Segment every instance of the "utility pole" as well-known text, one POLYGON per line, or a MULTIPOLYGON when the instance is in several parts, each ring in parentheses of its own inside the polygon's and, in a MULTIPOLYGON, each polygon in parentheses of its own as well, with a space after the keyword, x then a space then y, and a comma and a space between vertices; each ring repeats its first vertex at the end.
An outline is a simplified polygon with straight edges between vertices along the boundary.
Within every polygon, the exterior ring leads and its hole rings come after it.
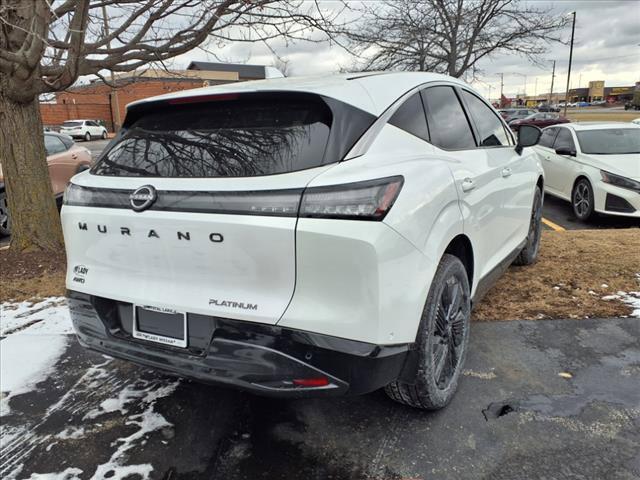
POLYGON ((551 87, 549 97, 549 105, 553 104, 552 103, 553 90, 554 86, 555 72, 555 68, 556 62, 554 59, 553 63, 552 78, 551 83, 551 87))
POLYGON ((503 73, 500 73, 501 82, 500 85, 500 99, 499 104, 502 108, 503 107, 506 105, 503 105, 503 89, 504 85, 503 80, 503 73))
POLYGON ((534 95, 534 97, 537 97, 537 85, 538 79, 539 78, 535 77, 534 95))
POLYGON ((570 53, 568 69, 567 80, 567 90, 565 94, 565 100, 564 115, 566 118, 567 110, 567 104, 568 100, 571 70, 572 63, 572 59, 574 40, 575 29, 576 19, 576 11, 572 12, 572 16, 573 14, 572 30, 570 48, 570 53))

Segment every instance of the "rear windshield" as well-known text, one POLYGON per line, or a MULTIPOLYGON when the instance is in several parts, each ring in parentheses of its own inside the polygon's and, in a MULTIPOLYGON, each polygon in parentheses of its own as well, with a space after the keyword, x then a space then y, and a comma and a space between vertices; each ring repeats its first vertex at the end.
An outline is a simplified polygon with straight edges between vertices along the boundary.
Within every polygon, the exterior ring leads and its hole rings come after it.
POLYGON ((64 122, 63 122, 62 126, 67 127, 74 127, 81 126, 82 124, 82 122, 78 121, 66 121, 64 122))
POLYGON ((640 128, 622 128, 618 129, 587 130, 576 132, 582 153, 587 154, 640 154, 640 128))
POLYGON ((327 153, 333 118, 332 109, 319 96, 290 94, 268 95, 245 94, 238 96, 226 95, 203 102, 183 104, 162 104, 137 115, 120 139, 102 157, 93 169, 93 174, 116 176, 206 177, 238 177, 267 175, 301 170, 340 160, 327 153))

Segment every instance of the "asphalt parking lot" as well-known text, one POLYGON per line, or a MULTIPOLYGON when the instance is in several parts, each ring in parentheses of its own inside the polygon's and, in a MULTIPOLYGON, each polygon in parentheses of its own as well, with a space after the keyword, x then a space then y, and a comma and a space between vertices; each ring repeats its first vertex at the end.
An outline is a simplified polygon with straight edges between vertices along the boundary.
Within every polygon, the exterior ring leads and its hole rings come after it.
MULTIPOLYGON (((173 378, 81 349, 72 334, 66 336, 67 347, 48 377, 33 391, 10 398, 11 413, 3 418, 4 431, 0 469, 1 478, 35 478, 274 479, 382 479, 386 480, 469 479, 640 479, 640 323, 638 319, 579 320, 473 323, 470 349, 458 394, 446 409, 436 412, 418 411, 392 402, 381 392, 350 398, 295 400, 274 400, 173 378), (64 472, 67 476, 39 477, 31 475, 64 472)), ((30 343, 49 342, 51 335, 33 335, 30 343)))

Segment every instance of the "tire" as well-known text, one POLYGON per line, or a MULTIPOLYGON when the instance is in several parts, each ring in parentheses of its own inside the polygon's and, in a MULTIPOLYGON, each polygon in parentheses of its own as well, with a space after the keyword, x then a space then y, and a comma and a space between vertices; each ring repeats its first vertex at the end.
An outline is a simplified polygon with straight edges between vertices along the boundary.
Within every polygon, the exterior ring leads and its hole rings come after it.
POLYGON ((107 132, 105 131, 104 130, 101 136, 102 139, 105 140, 107 139, 107 132))
POLYGON ((453 255, 445 254, 439 264, 431 286, 423 312, 416 340, 418 360, 417 371, 414 379, 408 383, 401 380, 394 381, 385 387, 386 394, 394 400, 413 407, 428 410, 441 409, 450 402, 457 388, 459 378, 466 354, 469 338, 470 304, 470 291, 467 273, 461 261, 453 255))
POLYGON ((11 220, 8 208, 6 193, 6 191, 2 191, 0 194, 0 237, 10 236, 11 232, 11 220))
POLYGON ((84 136, 84 140, 88 142, 89 140, 90 142, 92 138, 90 133, 88 132, 86 132, 84 136))
POLYGON ((572 205, 575 216, 582 221, 586 221, 592 217, 594 209, 594 196, 592 187, 589 181, 585 178, 581 178, 575 183, 572 193, 572 205))
POLYGON ((532 208, 529 230, 525 246, 518 255, 512 264, 521 266, 530 265, 536 262, 539 250, 540 240, 542 228, 541 225, 543 199, 543 195, 539 187, 536 187, 532 208))

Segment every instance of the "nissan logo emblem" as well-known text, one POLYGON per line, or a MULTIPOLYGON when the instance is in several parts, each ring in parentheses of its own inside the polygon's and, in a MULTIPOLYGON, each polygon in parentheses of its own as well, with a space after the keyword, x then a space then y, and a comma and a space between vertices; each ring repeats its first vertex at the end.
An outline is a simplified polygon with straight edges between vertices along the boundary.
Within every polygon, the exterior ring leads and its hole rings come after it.
POLYGON ((134 211, 140 212, 145 210, 151 207, 155 202, 157 198, 157 193, 154 187, 150 185, 146 185, 140 187, 133 192, 129 196, 130 203, 134 211))

